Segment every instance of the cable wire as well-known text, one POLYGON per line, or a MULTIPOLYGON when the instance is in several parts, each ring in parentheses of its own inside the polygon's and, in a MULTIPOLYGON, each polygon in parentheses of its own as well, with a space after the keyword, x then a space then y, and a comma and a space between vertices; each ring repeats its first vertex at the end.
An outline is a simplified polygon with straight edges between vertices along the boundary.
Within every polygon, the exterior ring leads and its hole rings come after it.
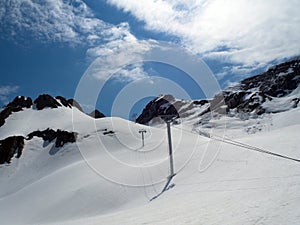
POLYGON ((296 162, 300 162, 300 159, 295 158, 281 154, 277 153, 267 150, 260 148, 247 144, 230 139, 226 137, 223 137, 215 135, 213 136, 208 133, 204 132, 198 132, 187 130, 182 128, 178 128, 173 126, 174 128, 182 130, 190 133, 197 134, 204 137, 215 140, 225 143, 237 146, 243 148, 248 149, 254 151, 260 152, 262 153, 271 155, 277 157, 283 158, 289 160, 295 161, 296 162))

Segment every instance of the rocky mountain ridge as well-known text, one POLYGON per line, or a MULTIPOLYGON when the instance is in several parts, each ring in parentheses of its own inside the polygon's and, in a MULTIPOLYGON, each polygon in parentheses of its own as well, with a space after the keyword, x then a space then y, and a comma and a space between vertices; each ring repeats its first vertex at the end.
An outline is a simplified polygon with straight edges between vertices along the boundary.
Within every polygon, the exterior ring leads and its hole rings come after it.
POLYGON ((299 90, 298 89, 300 81, 300 59, 296 59, 271 67, 266 72, 245 79, 235 86, 228 88, 217 94, 212 99, 194 100, 179 100, 170 95, 162 95, 157 97, 148 103, 140 115, 135 121, 142 124, 148 124, 155 120, 162 115, 174 115, 178 120, 184 120, 191 116, 198 117, 198 124, 204 120, 208 120, 213 114, 223 114, 245 118, 256 117, 265 113, 284 111, 293 108, 297 107, 300 100, 299 90))
MULTIPOLYGON (((48 94, 40 94, 34 101, 29 97, 21 96, 17 96, 14 100, 4 107, 2 111, 0 113, 0 128, 5 123, 5 119, 9 117, 13 112, 17 112, 21 111, 25 108, 31 108, 31 107, 38 110, 42 110, 45 108, 49 108, 68 107, 70 108, 75 107, 79 109, 79 110, 83 112, 82 108, 78 102, 76 100, 72 99, 67 99, 61 96, 56 96, 55 98, 48 94)), ((94 118, 101 118, 106 116, 98 110, 94 110, 94 111, 86 115, 89 115, 94 118)))
MULTIPOLYGON (((42 131, 38 130, 32 130, 31 133, 25 134, 25 136, 20 135, 16 136, 10 136, 0 141, 0 164, 10 163, 12 158, 14 157, 18 158, 21 157, 25 143, 25 140, 30 140, 34 137, 42 138, 45 143, 49 143, 55 140, 55 148, 59 148, 63 146, 67 143, 71 143, 76 142, 77 136, 77 132, 69 131, 58 129, 55 130, 48 128, 42 131)), ((31 108, 40 111, 46 108, 54 108, 65 107, 70 108, 75 107, 82 112, 84 112, 78 102, 73 99, 68 99, 68 100, 61 96, 53 97, 47 94, 43 94, 38 96, 34 101, 29 97, 22 96, 18 96, 11 102, 6 106, 3 109, 0 113, 0 128, 4 125, 6 121, 13 113, 22 111, 31 108)), ((101 118, 106 116, 98 110, 94 110, 93 112, 88 115, 94 118, 101 118)))

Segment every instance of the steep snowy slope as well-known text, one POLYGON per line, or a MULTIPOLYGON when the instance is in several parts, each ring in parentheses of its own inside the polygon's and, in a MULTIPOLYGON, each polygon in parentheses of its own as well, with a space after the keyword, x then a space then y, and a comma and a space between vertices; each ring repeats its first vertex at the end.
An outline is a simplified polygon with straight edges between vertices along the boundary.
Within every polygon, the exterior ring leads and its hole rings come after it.
MULTIPOLYGON (((12 114, 1 129, 1 139, 13 134, 24 135, 33 129, 43 129, 47 128, 62 129, 79 133, 76 143, 67 143, 61 148, 54 147, 54 142, 48 143, 36 137, 26 142, 22 157, 18 159, 14 158, 11 164, 1 165, 0 212, 1 223, 6 224, 213 224, 298 224, 300 220, 299 204, 300 200, 300 163, 245 149, 210 139, 192 132, 191 128, 175 125, 171 128, 175 153, 174 158, 176 175, 173 181, 175 187, 165 192, 153 201, 149 200, 161 192, 169 174, 168 161, 168 149, 165 127, 157 128, 146 127, 118 118, 106 118, 95 120, 74 108, 63 107, 55 109, 46 109, 39 111, 28 109, 12 114), (146 129, 145 147, 141 149, 141 138, 138 132, 141 128, 146 129), (211 152, 218 153, 215 157, 206 157, 211 152), (204 170, 203 163, 211 165, 204 170), (203 161, 214 159, 211 164, 203 161)), ((253 127, 253 123, 249 126, 242 121, 227 124, 225 135, 238 141, 300 159, 298 139, 300 126, 300 112, 298 108, 277 114, 272 114, 255 121, 269 125, 267 129, 250 134, 246 131, 246 127, 253 127)), ((223 120, 215 119, 216 130, 213 134, 223 133, 223 120)))
MULTIPOLYGON (((63 224, 179 224, 299 224, 300 218, 299 206, 300 202, 300 164, 296 162, 252 151, 228 144, 223 144, 217 157, 208 169, 200 171, 199 168, 204 151, 209 140, 201 138, 191 158, 181 171, 176 170, 177 174, 174 179, 175 186, 153 201, 144 201, 142 205, 138 204, 127 205, 121 210, 112 211, 107 214, 72 220, 63 224)), ((279 114, 272 115, 272 125, 269 131, 263 131, 235 139, 238 141, 286 155, 300 158, 299 145, 297 139, 299 135, 300 121, 300 112, 298 108, 279 114)), ((184 139, 191 141, 196 137, 186 131, 183 135, 184 139)), ((127 192, 119 193, 119 198, 128 198, 128 188, 127 192)), ((152 194, 146 191, 141 198, 150 198, 152 194)), ((185 142, 185 149, 195 147, 185 142)), ((232 135, 230 126, 226 132, 228 136, 232 135)), ((218 145, 218 141, 212 141, 211 146, 218 145)), ((175 156, 175 165, 180 164, 175 156)), ((130 196, 131 202, 137 196, 130 196)), ((159 188, 155 185, 154 189, 159 192, 159 188)), ((244 129, 241 125, 240 129, 241 133, 244 129)), ((55 222, 54 224, 62 224, 55 222)))
MULTIPOLYGON (((300 113, 299 71, 300 65, 299 60, 279 65, 260 75, 242 81, 240 85, 224 91, 222 99, 218 94, 214 99, 194 101, 184 101, 175 99, 169 95, 163 95, 150 102, 138 120, 155 126, 146 126, 118 118, 107 118, 95 119, 81 111, 79 106, 72 100, 67 100, 61 97, 53 98, 48 95, 42 95, 33 102, 30 98, 18 97, 0 113, 0 224, 40 224, 106 224, 110 225, 171 224, 181 225, 218 224, 300 224, 300 152, 299 147, 300 113), (170 177, 169 154, 166 124, 156 116, 164 114, 176 114, 181 117, 171 125, 175 175, 169 185, 169 189, 161 194, 170 177), (142 146, 140 129, 145 131, 145 147, 142 146)), ((93 116, 103 117, 101 113, 94 112, 93 116)))
MULTIPOLYGON (((34 130, 43 130, 47 128, 71 131, 75 130, 79 134, 76 143, 69 143, 60 148, 54 147, 54 141, 49 143, 37 137, 25 141, 25 147, 21 158, 13 158, 11 164, 0 165, 0 179, 1 183, 0 194, 0 217, 4 224, 39 224, 51 221, 60 223, 64 220, 104 214, 110 212, 115 212, 123 208, 145 204, 161 190, 168 175, 168 166, 166 134, 165 130, 147 127, 117 118, 106 118, 95 120, 75 108, 62 107, 55 109, 46 108, 40 111, 30 108, 12 114, 1 128, 1 140, 11 135, 25 135, 34 130), (146 146, 142 149, 140 135, 137 131, 141 128, 147 129, 146 146)), ((190 157, 190 151, 182 147, 187 145, 187 140, 180 141, 182 137, 181 131, 173 133, 177 137, 174 141, 174 148, 178 150, 178 161, 182 166, 190 157)))
MULTIPOLYGON (((175 187, 166 192, 155 200, 137 207, 127 207, 126 210, 105 215, 78 220, 73 220, 64 224, 179 224, 299 224, 300 218, 299 206, 300 202, 300 163, 268 155, 223 143, 218 156, 207 170, 199 170, 203 153, 209 140, 201 139, 192 157, 182 170, 178 171, 174 179, 175 187)), ((300 126, 300 112, 298 108, 279 114, 272 115, 272 124, 269 131, 263 131, 235 139, 237 141, 294 157, 300 158, 298 138, 300 126)), ((191 133, 187 132, 182 136, 190 141, 194 138, 191 133)), ((226 136, 233 136, 235 132, 231 133, 231 126, 226 131, 226 136)), ((218 145, 217 141, 212 141, 211 146, 218 145)), ((186 144, 184 148, 192 148, 193 146, 186 144)), ((239 130, 243 132, 244 128, 240 126, 239 130)))

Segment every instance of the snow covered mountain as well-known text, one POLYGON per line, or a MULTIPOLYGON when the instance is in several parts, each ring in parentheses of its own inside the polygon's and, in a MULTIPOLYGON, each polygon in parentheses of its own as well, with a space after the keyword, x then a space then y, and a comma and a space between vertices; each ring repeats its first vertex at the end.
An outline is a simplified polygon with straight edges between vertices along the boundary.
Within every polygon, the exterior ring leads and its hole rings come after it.
POLYGON ((0 212, 1 224, 98 224, 130 225, 135 224, 190 224, 300 224, 300 169, 299 132, 300 128, 299 87, 299 61, 293 61, 269 69, 267 73, 241 81, 240 85, 224 91, 221 101, 216 95, 215 99, 195 101, 180 101, 166 95, 151 101, 137 121, 160 126, 147 126, 118 118, 105 117, 96 119, 84 113, 76 102, 59 97, 43 96, 34 101, 24 97, 18 97, 1 111, 0 144, 0 212), (168 190, 160 194, 169 179, 169 155, 167 134, 165 124, 158 122, 154 115, 170 114, 175 112, 181 118, 171 126, 175 173, 168 190), (145 147, 141 141, 141 130, 145 130, 145 147))
POLYGON ((144 124, 152 123, 158 120, 159 115, 164 115, 173 114, 178 118, 177 122, 183 121, 186 122, 194 119, 196 123, 206 124, 213 116, 225 114, 231 117, 239 117, 244 119, 256 117, 265 113, 273 113, 285 111, 297 107, 300 100, 299 95, 300 71, 300 60, 296 59, 272 67, 265 72, 261 74, 245 79, 235 86, 228 88, 214 96, 213 99, 196 100, 192 101, 175 99, 172 95, 162 95, 154 99, 146 106, 141 115, 137 118, 137 122, 144 124))

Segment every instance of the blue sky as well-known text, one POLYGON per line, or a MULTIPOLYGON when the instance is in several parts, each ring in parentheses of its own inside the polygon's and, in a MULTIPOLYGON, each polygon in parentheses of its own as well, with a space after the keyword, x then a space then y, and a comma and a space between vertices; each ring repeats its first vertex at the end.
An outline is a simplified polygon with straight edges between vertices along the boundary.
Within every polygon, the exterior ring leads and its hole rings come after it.
MULTIPOLYGON (((177 0, 168 1, 158 0, 43 0, 39 1, 29 0, 1 0, 0 5, 0 71, 1 75, 0 90, 0 106, 5 105, 17 95, 23 95, 35 98, 42 93, 48 93, 55 96, 60 95, 70 98, 74 98, 78 83, 93 61, 99 57, 106 58, 112 56, 118 52, 123 52, 129 57, 153 46, 154 42, 167 42, 172 43, 188 51, 206 62, 214 74, 221 87, 225 87, 248 76, 255 74, 273 64, 300 54, 300 28, 299 1, 268 0, 264 1, 255 0, 251 1, 241 0, 224 1, 220 0, 193 0, 184 2, 177 0)), ((111 115, 111 109, 117 94, 130 83, 153 76, 161 76, 176 83, 190 94, 190 98, 195 99, 205 97, 201 91, 183 72, 158 63, 149 63, 142 65, 132 65, 119 71, 105 86, 106 90, 102 91, 97 102, 97 107, 107 115, 111 115)), ((149 99, 142 94, 140 100, 131 104, 135 105, 130 111, 138 113, 149 99)), ((94 106, 84 105, 85 111, 91 111, 94 106)), ((138 96, 143 90, 137 87, 135 92, 138 96)), ((114 60, 106 62, 113 66, 114 60)), ((103 71, 108 73, 112 72, 109 68, 103 71)), ((94 79, 101 79, 100 75, 94 79)))

